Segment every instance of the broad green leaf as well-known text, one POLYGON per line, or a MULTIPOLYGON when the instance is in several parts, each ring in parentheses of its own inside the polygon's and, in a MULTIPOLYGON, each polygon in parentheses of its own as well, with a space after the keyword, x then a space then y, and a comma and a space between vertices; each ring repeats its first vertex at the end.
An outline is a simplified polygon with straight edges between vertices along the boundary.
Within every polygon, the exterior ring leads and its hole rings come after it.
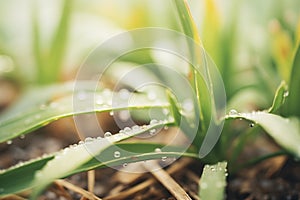
POLYGON ((226 184, 227 168, 226 170, 227 162, 221 162, 214 165, 205 165, 203 171, 200 181, 199 190, 199 195, 202 200, 222 200, 224 199, 224 195, 226 184))
POLYGON ((283 81, 282 81, 278 88, 277 88, 273 102, 272 106, 268 110, 269 113, 273 113, 279 109, 283 104, 284 103, 286 98, 288 94, 287 87, 286 83, 283 81))
POLYGON ((300 85, 300 78, 299 80, 300 74, 300 45, 299 43, 294 59, 291 74, 289 88, 289 95, 287 99, 287 115, 290 116, 295 116, 300 117, 300 108, 299 104, 300 100, 300 95, 299 91, 300 85))
POLYGON ((276 142, 295 156, 300 158, 300 122, 299 118, 292 117, 290 118, 283 118, 283 117, 265 112, 253 112, 251 113, 231 113, 225 117, 228 119, 245 119, 253 122, 252 127, 256 124, 262 127, 276 142))
POLYGON ((155 129, 164 127, 165 125, 169 125, 173 122, 164 121, 160 121, 146 126, 142 126, 138 129, 132 129, 128 131, 125 130, 117 134, 110 137, 93 139, 86 139, 84 143, 79 145, 64 149, 64 150, 56 154, 54 158, 45 165, 41 170, 37 172, 34 181, 34 185, 38 185, 33 196, 34 197, 37 195, 49 184, 56 179, 64 177, 73 173, 78 168, 94 158, 100 159, 100 162, 105 162, 106 164, 113 159, 120 159, 123 151, 119 150, 115 151, 108 156, 110 157, 100 156, 96 156, 102 153, 107 147, 112 146, 118 142, 129 138, 155 129), (68 165, 64 165, 66 160, 68 160, 68 165))
MULTIPOLYGON (((141 143, 120 143, 115 146, 111 146, 103 151, 98 157, 103 157, 103 163, 98 159, 94 158, 90 160, 81 166, 71 172, 67 176, 81 172, 87 171, 92 169, 105 167, 110 166, 116 166, 128 163, 147 160, 150 159, 159 159, 163 156, 172 157, 178 157, 182 155, 184 156, 195 157, 197 156, 195 152, 188 151, 184 153, 182 149, 178 147, 171 146, 165 147, 161 144, 141 143), (112 158, 113 153, 117 148, 123 150, 120 158, 112 158), (157 147, 165 150, 162 152, 153 152, 157 147)), ((34 176, 36 172, 46 165, 47 162, 54 158, 53 154, 44 156, 15 166, 9 169, 0 172, 0 196, 16 193, 29 189, 36 187, 36 186, 32 180, 34 180, 34 176)))
POLYGON ((143 109, 157 107, 159 108, 168 107, 168 101, 162 97, 161 97, 160 101, 154 101, 148 98, 146 94, 142 93, 133 93, 128 100, 123 101, 117 92, 112 92, 106 89, 101 91, 92 91, 88 84, 73 92, 72 94, 70 88, 58 87, 55 90, 55 86, 51 87, 43 87, 44 91, 38 89, 29 93, 24 100, 19 103, 16 107, 7 113, 4 117, 0 118, 0 142, 3 142, 30 132, 61 118, 85 113, 108 112, 113 110, 132 109, 143 109), (61 95, 63 96, 55 96, 55 94, 61 95), (112 105, 116 103, 119 105, 112 105), (34 97, 40 97, 41 99, 34 97))

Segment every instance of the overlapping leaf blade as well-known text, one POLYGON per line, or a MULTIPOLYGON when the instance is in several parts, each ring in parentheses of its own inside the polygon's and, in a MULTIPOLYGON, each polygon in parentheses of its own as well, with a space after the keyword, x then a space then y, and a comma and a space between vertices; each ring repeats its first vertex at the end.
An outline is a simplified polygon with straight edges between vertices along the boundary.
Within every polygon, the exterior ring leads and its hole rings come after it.
POLYGON ((32 91, 13 108, 4 116, 0 120, 0 143, 9 140, 37 129, 53 121, 61 118, 85 113, 106 112, 113 110, 146 108, 155 107, 168 107, 168 101, 162 97, 159 102, 151 101, 144 93, 133 93, 128 102, 123 102, 125 103, 112 106, 114 100, 120 103, 118 94, 107 90, 99 90, 93 91, 89 84, 86 85, 78 90, 74 90, 73 93, 70 85, 64 84, 60 86, 56 85, 56 86, 43 87, 32 91), (31 100, 33 96, 38 96, 39 98, 31 100))

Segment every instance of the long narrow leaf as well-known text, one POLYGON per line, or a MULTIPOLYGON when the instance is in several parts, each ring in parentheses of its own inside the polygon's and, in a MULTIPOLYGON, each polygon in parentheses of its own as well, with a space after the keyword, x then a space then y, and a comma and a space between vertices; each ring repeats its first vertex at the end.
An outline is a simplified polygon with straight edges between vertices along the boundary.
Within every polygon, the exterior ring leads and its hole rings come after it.
POLYGON ((147 108, 154 107, 168 107, 168 103, 166 99, 161 98, 160 102, 154 101, 149 99, 146 94, 140 93, 134 93, 131 97, 129 101, 118 105, 113 105, 114 101, 121 102, 121 98, 119 97, 118 93, 114 93, 108 90, 97 91, 93 91, 86 85, 83 89, 77 90, 72 94, 70 88, 61 88, 60 92, 58 87, 56 92, 54 91, 55 87, 42 87, 45 91, 40 94, 41 90, 35 90, 35 92, 31 92, 27 99, 23 100, 27 102, 21 102, 4 117, 0 118, 0 142, 4 142, 19 136, 26 134, 60 118, 86 113, 103 112, 108 112, 114 110, 147 108), (36 96, 41 97, 42 101, 33 99, 31 102, 31 98, 36 96), (63 97, 53 95, 56 94, 61 95, 66 92, 63 97))
POLYGON ((300 45, 298 45, 298 48, 296 52, 293 64, 292 69, 290 80, 289 91, 289 95, 287 99, 287 115, 290 116, 295 116, 300 117, 300 105, 299 107, 300 95, 299 91, 300 85, 300 78, 299 80, 300 74, 300 45))
MULTIPOLYGON (((159 144, 143 143, 120 143, 110 147, 104 150, 101 154, 96 156, 106 158, 104 162, 100 162, 99 159, 94 158, 87 162, 83 165, 72 171, 71 171, 67 176, 81 172, 87 171, 92 169, 105 167, 110 166, 116 166, 121 165, 125 163, 129 163, 134 162, 151 159, 159 159, 164 156, 171 157, 178 157, 182 155, 184 156, 195 157, 197 156, 195 152, 186 152, 182 154, 183 150, 179 147, 172 147, 172 146, 165 148, 164 145, 159 144), (116 148, 124 150, 121 154, 122 156, 119 158, 115 158, 111 156, 116 148), (152 150, 159 148, 164 148, 164 152, 155 152, 152 150), (143 146, 143 148, 139 147, 143 146)), ((1 189, 0 196, 20 192, 27 189, 31 189, 36 186, 32 180, 34 180, 34 176, 36 172, 46 165, 47 162, 54 158, 54 154, 49 155, 45 156, 17 165, 10 169, 0 172, 0 187, 1 189)))

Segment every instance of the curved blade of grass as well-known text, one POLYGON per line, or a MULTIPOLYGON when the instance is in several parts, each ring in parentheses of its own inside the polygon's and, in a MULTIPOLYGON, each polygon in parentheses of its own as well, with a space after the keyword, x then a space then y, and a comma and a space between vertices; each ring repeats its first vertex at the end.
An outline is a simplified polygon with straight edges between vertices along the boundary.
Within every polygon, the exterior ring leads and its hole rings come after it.
MULTIPOLYGON (((200 124, 196 138, 193 143, 196 147, 200 148, 201 143, 198 141, 203 141, 206 133, 208 129, 213 127, 217 128, 216 114, 215 101, 214 91, 215 87, 211 80, 211 69, 216 68, 214 64, 201 46, 201 42, 197 27, 194 21, 189 8, 188 4, 186 0, 174 0, 185 35, 189 36, 194 41, 186 41, 188 42, 191 58, 195 64, 195 66, 191 66, 191 72, 190 76, 191 84, 193 85, 197 99, 196 106, 197 110, 198 109, 197 113, 200 119, 200 124)), ((202 150, 201 149, 202 155, 206 155, 206 151, 202 150)), ((184 132, 191 132, 188 130, 184 130, 184 132)))
MULTIPOLYGON (((40 171, 36 172, 33 185, 38 185, 33 194, 33 199, 35 199, 45 188, 47 186, 56 179, 64 177, 70 174, 79 167, 95 157, 100 160, 101 161, 106 158, 100 157, 96 157, 98 155, 105 149, 113 145, 118 142, 151 130, 154 129, 161 128, 169 123, 166 121, 161 121, 154 124, 146 125, 133 130, 127 131, 121 131, 117 134, 110 137, 93 139, 86 140, 81 144, 67 148, 56 154, 54 158, 45 165, 40 171), (67 159, 68 161, 68 165, 64 164, 67 159)), ((115 157, 119 159, 120 155, 117 157, 112 154, 110 157, 112 159, 115 157)))
POLYGON ((200 181, 199 191, 199 195, 202 200, 212 200, 212 199, 216 200, 220 200, 224 199, 224 193, 226 184, 227 168, 226 170, 227 162, 221 162, 214 165, 205 165, 203 171, 200 181))
POLYGON ((284 118, 278 115, 272 114, 265 112, 253 112, 251 113, 244 113, 230 114, 225 117, 228 119, 245 119, 251 121, 255 124, 257 124, 263 128, 275 141, 285 149, 300 159, 300 122, 299 118, 292 117, 290 118, 284 118))
POLYGON ((295 116, 300 117, 300 105, 299 107, 300 95, 299 91, 300 85, 300 78, 299 80, 300 74, 300 44, 298 44, 298 48, 295 55, 292 68, 290 80, 289 89, 289 95, 287 99, 287 115, 290 116, 295 116))
POLYGON ((108 112, 112 110, 133 109, 156 107, 167 107, 168 103, 166 99, 161 98, 159 102, 151 100, 143 93, 133 93, 129 100, 123 104, 113 106, 113 98, 116 102, 120 98, 117 93, 114 93, 108 90, 96 91, 92 91, 88 89, 88 83, 86 87, 82 88, 72 94, 69 90, 62 87, 60 92, 64 92, 69 91, 70 93, 61 97, 60 96, 56 97, 52 94, 59 94, 59 88, 57 88, 55 93, 55 87, 44 88, 44 92, 40 93, 40 90, 36 90, 28 95, 23 104, 21 103, 6 116, 0 119, 0 143, 28 133, 61 118, 85 113, 104 112, 108 112), (43 102, 39 100, 34 100, 30 101, 32 98, 40 95, 43 102), (79 100, 76 100, 78 95, 79 100), (86 99, 79 99, 84 97, 86 99), (22 112, 18 111, 22 109, 22 112))
POLYGON ((198 32, 197 27, 192 17, 192 15, 187 2, 186 0, 174 0, 179 16, 184 33, 188 36, 194 39, 196 43, 200 45, 201 43, 200 36, 198 32))
MULTIPOLYGON (((92 169, 105 167, 110 166, 116 166, 128 163, 147 160, 152 159, 159 159, 163 156, 172 157, 186 156, 191 157, 196 157, 197 156, 195 152, 189 152, 181 153, 184 151, 180 148, 171 146, 166 148, 163 144, 141 143, 121 143, 114 146, 109 147, 102 152, 99 156, 106 158, 110 158, 105 161, 106 162, 101 162, 94 158, 84 164, 71 172, 64 176, 67 176, 81 172, 87 171, 92 169), (124 150, 124 152, 121 152, 122 157, 117 159, 111 157, 112 153, 117 148, 124 150), (154 152, 152 149, 161 148, 164 147, 164 152, 154 152)), ((0 173, 0 196, 16 193, 29 189, 31 189, 35 187, 33 180, 36 172, 46 165, 47 162, 54 158, 54 154, 50 155, 44 156, 43 157, 26 162, 21 165, 14 166, 14 167, 4 171, 0 173)))
POLYGON ((272 106, 268 109, 269 114, 270 113, 273 113, 279 109, 283 104, 284 103, 288 93, 287 88, 288 87, 286 83, 283 81, 282 81, 278 88, 277 88, 273 102, 272 106))

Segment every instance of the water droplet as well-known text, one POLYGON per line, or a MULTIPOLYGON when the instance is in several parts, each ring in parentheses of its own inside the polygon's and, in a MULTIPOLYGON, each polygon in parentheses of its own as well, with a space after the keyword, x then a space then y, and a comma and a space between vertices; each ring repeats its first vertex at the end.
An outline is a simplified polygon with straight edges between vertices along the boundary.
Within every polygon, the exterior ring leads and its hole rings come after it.
POLYGON ((78 144, 80 145, 84 144, 84 141, 79 141, 78 144))
POLYGON ((40 106, 40 110, 45 110, 47 107, 47 105, 45 104, 41 104, 40 106))
POLYGON ((9 145, 13 144, 12 143, 12 140, 8 140, 6 143, 9 145))
POLYGON ((119 117, 121 121, 125 122, 129 120, 130 116, 130 112, 127 110, 121 110, 118 114, 119 117))
POLYGON ((125 127, 124 129, 125 133, 127 133, 131 132, 131 128, 129 127, 125 127))
POLYGON ((128 163, 124 163, 123 166, 123 167, 127 167, 128 165, 128 163))
POLYGON ((289 91, 285 91, 283 95, 283 97, 288 97, 289 95, 289 91))
POLYGON ((125 100, 129 99, 130 93, 127 89, 121 89, 119 92, 119 97, 124 100, 125 100))
POLYGON ((20 136, 20 139, 24 139, 25 137, 24 133, 23 135, 20 136))
POLYGON ((166 108, 165 107, 162 111, 164 115, 168 115, 170 113, 169 109, 166 108))
POLYGON ((164 162, 167 160, 167 156, 164 156, 160 159, 164 162))
POLYGON ((251 127, 251 128, 255 126, 255 123, 251 123, 250 122, 249 127, 251 127))
POLYGON ((154 119, 153 119, 150 121, 150 125, 154 125, 158 124, 158 120, 154 119))
POLYGON ((113 116, 114 114, 113 110, 112 112, 111 110, 109 113, 110 116, 113 116))
POLYGON ((158 153, 162 152, 160 148, 156 148, 154 151, 157 153, 158 153))
POLYGON ((238 115, 239 114, 235 109, 231 109, 229 112, 229 115, 238 115))
POLYGON ((119 158, 121 155, 119 151, 115 151, 114 153, 114 157, 117 158, 119 158))
POLYGON ((150 135, 154 136, 152 135, 156 135, 156 129, 152 129, 149 131, 150 135))
POLYGON ((133 131, 139 131, 140 130, 140 126, 136 125, 135 124, 132 128, 133 131))
POLYGON ((226 178, 228 175, 228 173, 225 173, 226 178))
POLYGON ((168 130, 169 128, 166 124, 164 127, 164 130, 168 130))
POLYGON ((108 137, 112 136, 112 133, 110 132, 105 132, 104 135, 104 137, 108 137))
POLYGON ((90 137, 85 138, 85 141, 84 142, 86 143, 94 141, 94 139, 90 137))
POLYGON ((193 111, 194 107, 193 101, 190 99, 185 99, 182 104, 182 107, 185 112, 189 112, 193 111))
POLYGON ((31 120, 29 119, 27 119, 24 121, 25 125, 29 125, 31 122, 31 120))
POLYGON ((155 92, 151 91, 147 94, 148 99, 151 100, 155 100, 156 98, 157 97, 155 92))
POLYGON ((38 113, 36 116, 35 114, 35 119, 40 119, 41 117, 38 113))

